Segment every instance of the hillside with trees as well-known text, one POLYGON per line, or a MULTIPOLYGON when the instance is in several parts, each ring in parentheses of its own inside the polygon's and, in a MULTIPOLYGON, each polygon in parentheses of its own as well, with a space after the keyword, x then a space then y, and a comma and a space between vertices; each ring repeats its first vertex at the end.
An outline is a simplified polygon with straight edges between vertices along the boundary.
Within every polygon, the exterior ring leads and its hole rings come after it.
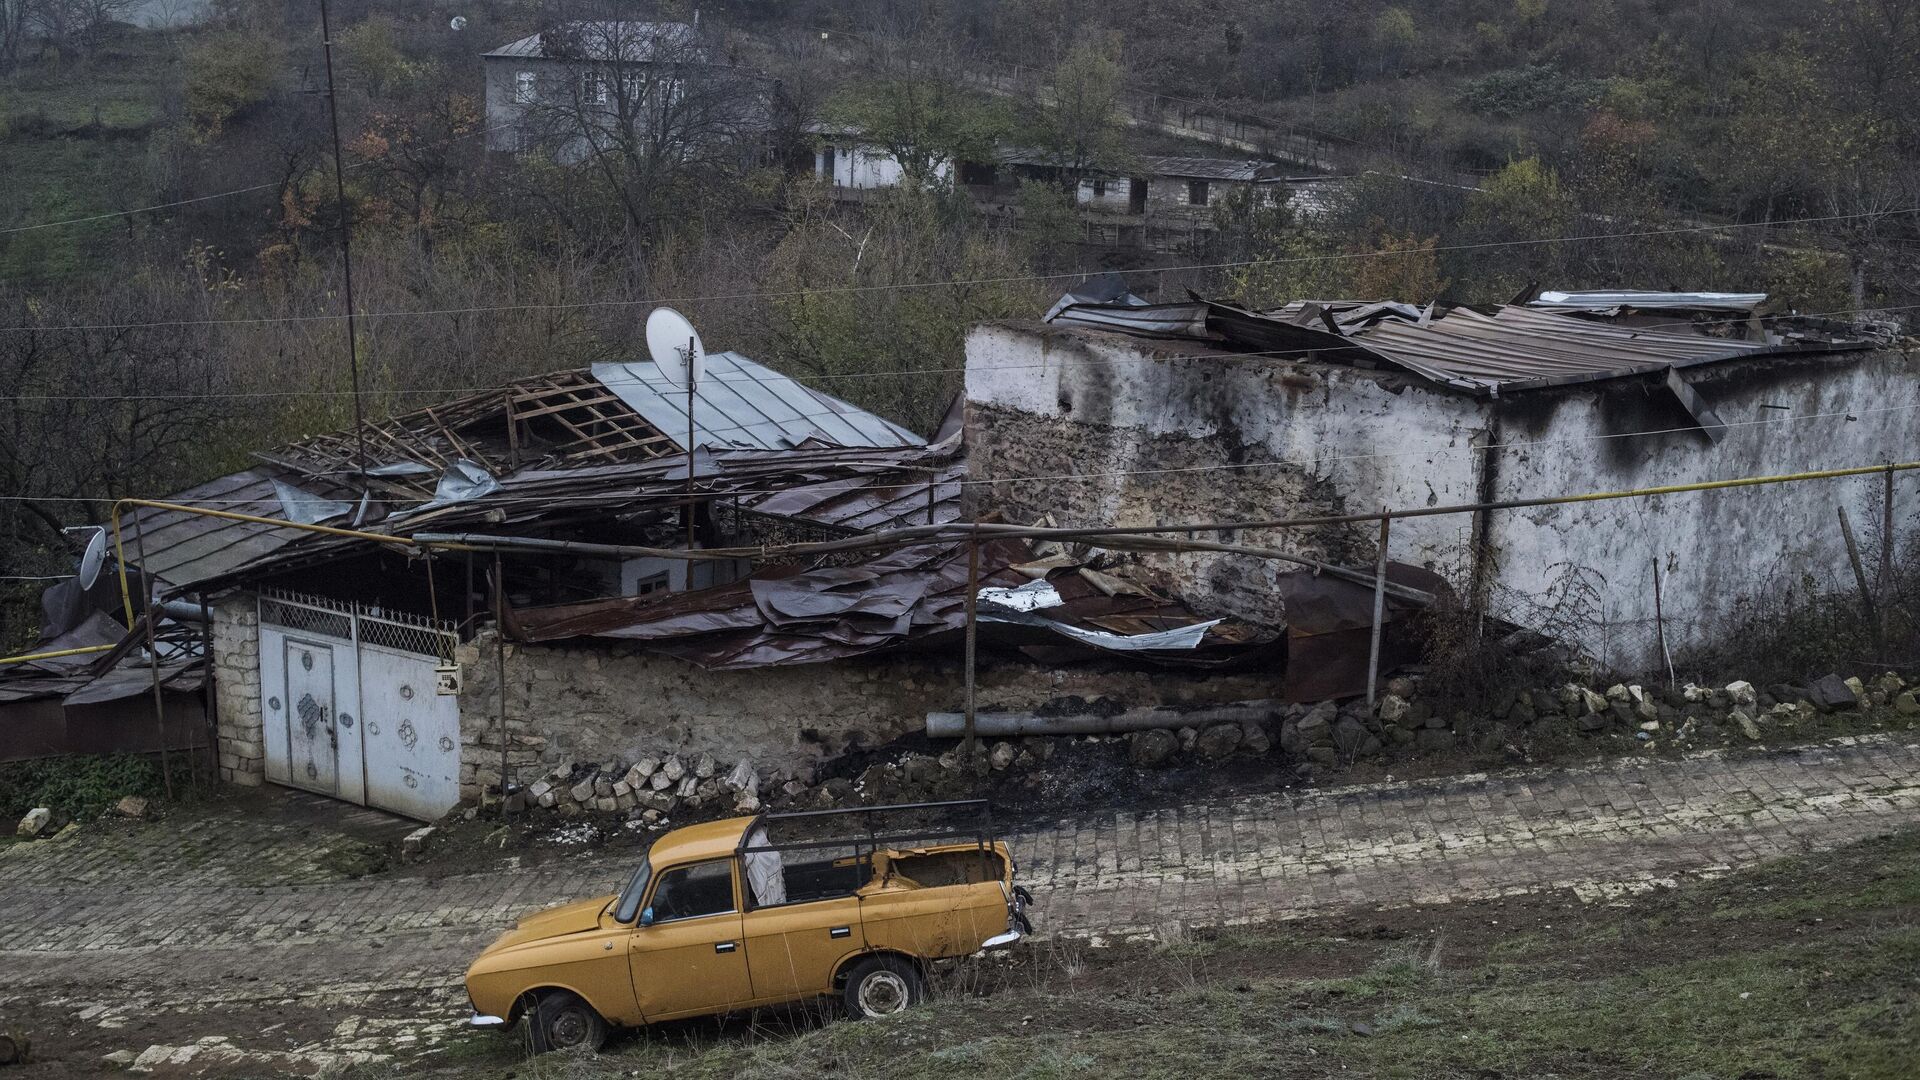
MULTIPOLYGON (((709 0, 483 0, 452 6, 337 0, 330 10, 346 203, 338 199, 317 0, 0 0, 0 493, 0 563, 57 574, 72 558, 56 529, 100 517, 102 499, 170 490, 246 462, 249 451, 350 423, 341 216, 348 222, 366 412, 381 416, 526 374, 633 356, 648 309, 673 302, 708 336, 923 432, 933 429, 955 390, 964 328, 981 319, 1034 316, 1080 273, 1120 267, 1144 295, 1191 287, 1264 305, 1307 295, 1502 300, 1527 284, 1768 291, 1782 308, 1906 315, 1920 293, 1914 208, 1920 199, 1920 5, 1906 0, 1688 0, 1440 0, 1351 4, 1320 0, 709 0), (1352 182, 1313 220, 1287 206, 1222 202, 1204 251, 1173 258, 1086 244, 1059 184, 1025 183, 1004 212, 982 213, 944 166, 1015 145, 1047 156, 1064 180, 1130 169, 1140 153, 1249 154, 1138 124, 1147 111, 1229 119, 1318 148, 1352 182), (697 23, 703 64, 657 99, 674 141, 589 137, 576 157, 490 151, 480 54, 548 27, 605 18, 697 23), (850 202, 813 177, 815 132, 855 128, 901 163, 904 182, 850 202), (750 137, 730 118, 749 106, 759 119, 750 137)), ((576 140, 582 118, 554 107, 543 121, 576 140)))

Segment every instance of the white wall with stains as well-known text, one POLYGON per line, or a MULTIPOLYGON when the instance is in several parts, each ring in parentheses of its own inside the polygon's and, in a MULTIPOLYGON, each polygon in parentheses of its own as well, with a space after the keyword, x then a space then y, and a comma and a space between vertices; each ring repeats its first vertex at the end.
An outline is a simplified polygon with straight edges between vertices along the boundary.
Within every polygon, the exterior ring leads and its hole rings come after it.
MULTIPOLYGON (((1002 506, 1015 521, 1050 512, 1059 524, 1146 524, 1365 512, 1645 487, 1920 459, 1920 357, 1888 351, 1767 359, 1694 370, 1689 377, 1730 428, 1724 441, 1712 445, 1657 382, 1623 379, 1483 400, 1437 389, 1397 372, 1239 356, 1196 345, 1026 324, 989 324, 974 328, 967 342, 967 394, 975 476, 995 482, 973 489, 975 506, 1002 506)), ((1734 603, 1780 573, 1811 573, 1838 586, 1850 577, 1834 511, 1844 502, 1858 529, 1879 528, 1880 477, 1498 512, 1486 516, 1485 592, 1497 610, 1545 592, 1572 568, 1602 584, 1601 628, 1588 648, 1625 667, 1652 663, 1652 561, 1660 558, 1669 635, 1677 647, 1709 634, 1734 603)), ((1190 599, 1257 616, 1274 567, 1237 557, 1151 558, 1190 599)), ((1473 587, 1474 514, 1397 520, 1390 544, 1392 558, 1445 573, 1463 592, 1473 587)), ((1374 527, 1238 535, 1237 540, 1364 564, 1374 555, 1374 527)), ((1895 523, 1909 523, 1920 506, 1920 474, 1896 478, 1895 523)))

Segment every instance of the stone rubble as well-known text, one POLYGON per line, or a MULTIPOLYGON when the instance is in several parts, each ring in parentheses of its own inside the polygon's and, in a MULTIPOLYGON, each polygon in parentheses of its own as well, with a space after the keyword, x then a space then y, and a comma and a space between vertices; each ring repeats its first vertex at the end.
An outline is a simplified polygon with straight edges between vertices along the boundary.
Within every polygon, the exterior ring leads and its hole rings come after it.
POLYGON ((743 757, 730 768, 712 754, 685 757, 669 752, 642 755, 631 762, 617 760, 561 764, 510 797, 564 816, 619 815, 637 828, 663 827, 675 814, 751 814, 767 808, 825 809, 848 805, 974 797, 983 778, 1035 770, 1067 741, 1118 744, 1132 768, 1149 769, 1222 762, 1235 757, 1276 757, 1302 779, 1369 759, 1470 749, 1517 754, 1527 732, 1568 731, 1587 738, 1626 738, 1646 747, 1693 746, 1704 740, 1760 742, 1771 729, 1784 729, 1834 710, 1881 709, 1904 716, 1920 715, 1920 697, 1901 675, 1889 673, 1869 680, 1827 677, 1803 686, 1735 681, 1723 686, 1651 686, 1616 681, 1598 688, 1575 681, 1493 695, 1483 709, 1446 713, 1423 691, 1421 678, 1405 674, 1386 680, 1372 709, 1359 699, 1274 706, 1263 720, 1213 723, 1103 735, 1004 739, 980 744, 978 758, 968 762, 957 743, 941 753, 903 752, 895 759, 871 762, 856 778, 836 777, 817 783, 812 764, 763 768, 743 757))

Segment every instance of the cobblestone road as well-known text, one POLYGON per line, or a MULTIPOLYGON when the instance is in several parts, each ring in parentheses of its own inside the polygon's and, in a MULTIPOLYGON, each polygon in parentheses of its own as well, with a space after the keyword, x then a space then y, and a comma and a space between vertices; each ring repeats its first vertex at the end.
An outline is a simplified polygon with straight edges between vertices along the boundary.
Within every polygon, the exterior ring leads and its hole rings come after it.
MULTIPOLYGON (((394 838, 411 825, 325 803, 314 826, 316 800, 285 796, 303 814, 259 814, 86 831, 67 839, 0 849, 0 1021, 23 1011, 136 1053, 157 1072, 192 1072, 211 1062, 242 1061, 266 1070, 304 1071, 447 1037, 464 1006, 458 976, 476 949, 520 913, 551 903, 611 891, 631 859, 579 854, 523 870, 512 861, 437 879, 390 875, 344 881, 333 860, 352 838, 394 838)), ((1224 925, 1351 909, 1435 903, 1562 889, 1594 901, 1920 824, 1920 745, 1882 735, 1793 750, 1495 774, 1262 795, 1159 811, 1102 813, 1029 826, 1012 836, 1022 876, 1041 900, 1041 932, 1109 941, 1159 934, 1174 926, 1224 925)))

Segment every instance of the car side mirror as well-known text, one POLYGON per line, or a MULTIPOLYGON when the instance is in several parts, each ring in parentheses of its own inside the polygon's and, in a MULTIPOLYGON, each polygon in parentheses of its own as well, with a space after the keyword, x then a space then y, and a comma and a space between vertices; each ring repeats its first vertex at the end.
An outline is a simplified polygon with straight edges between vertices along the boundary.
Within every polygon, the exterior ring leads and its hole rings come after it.
POLYGON ((649 906, 642 911, 639 920, 639 926, 646 927, 653 925, 655 918, 653 908, 649 906))

